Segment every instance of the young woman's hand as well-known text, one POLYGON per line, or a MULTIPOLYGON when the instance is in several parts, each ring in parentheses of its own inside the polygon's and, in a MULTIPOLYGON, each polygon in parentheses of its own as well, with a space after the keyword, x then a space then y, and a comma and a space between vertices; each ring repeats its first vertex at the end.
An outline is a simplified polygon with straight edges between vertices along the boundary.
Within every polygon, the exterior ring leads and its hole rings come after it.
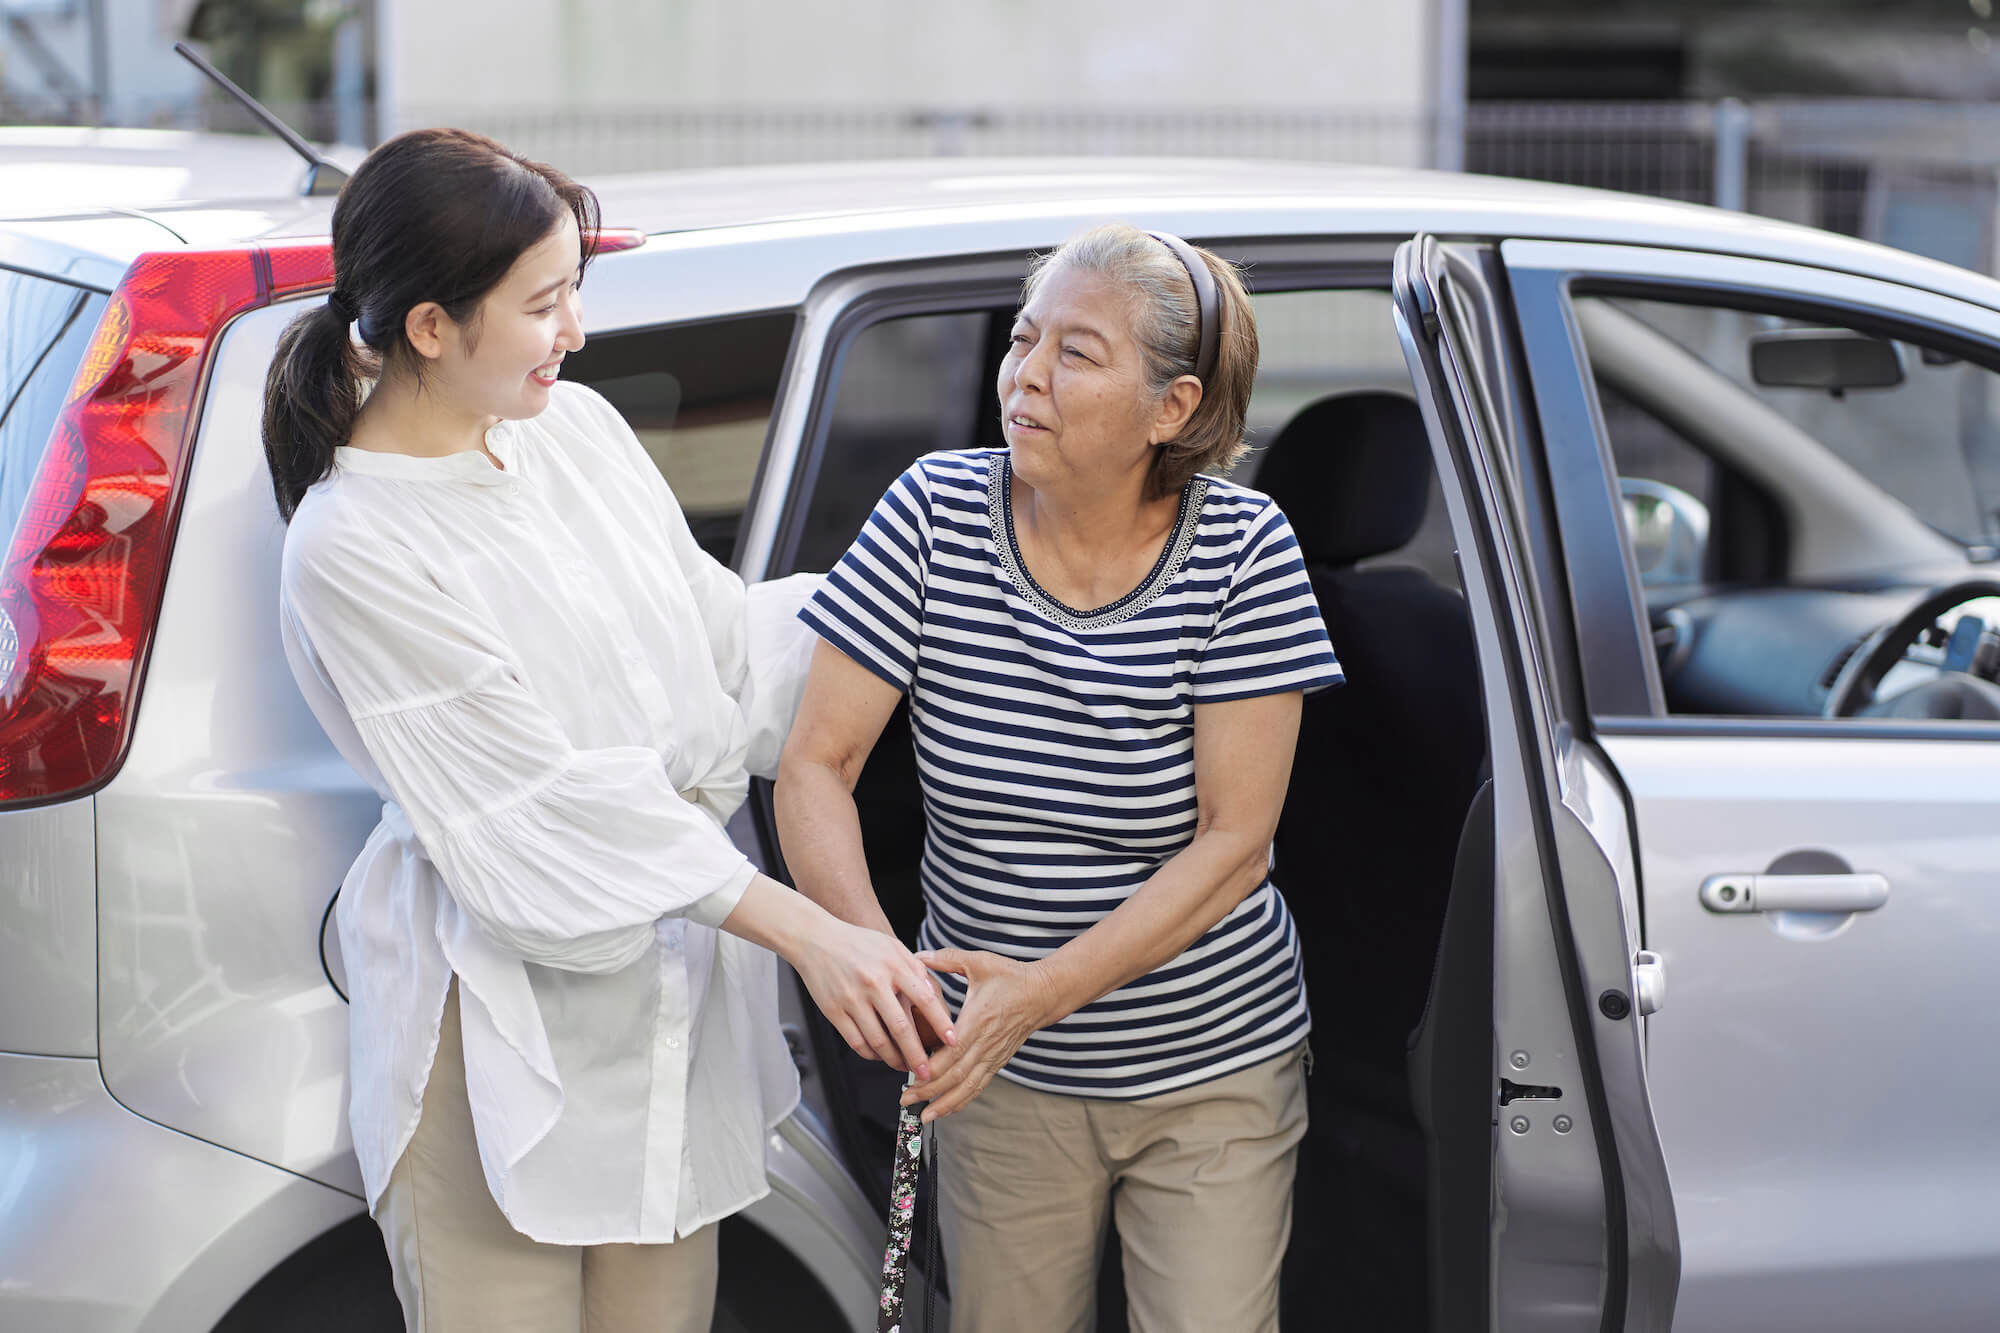
POLYGON ((933 1054, 928 1075, 919 1070, 917 1082, 903 1092, 902 1104, 929 1101, 922 1115, 925 1122, 953 1113, 971 1102, 1034 1032, 1056 1020, 1050 988, 1042 970, 1036 964, 1019 962, 992 953, 942 949, 915 956, 935 971, 964 975, 968 982, 967 996, 959 1017, 957 1043, 933 1054))
POLYGON ((829 917, 791 961, 816 1003, 852 1049, 864 1057, 878 1059, 901 1071, 915 1071, 919 1079, 930 1078, 932 1060, 925 1047, 926 1038, 944 1043, 939 1050, 948 1051, 956 1039, 952 1017, 930 975, 901 942, 891 936, 829 917))
POLYGON ((802 895, 761 874, 756 874, 720 928, 776 952, 800 974, 815 1002, 851 1048, 863 1057, 883 1060, 898 1070, 915 1070, 925 1078, 930 1071, 918 1020, 948 1048, 956 1039, 952 1017, 930 972, 891 934, 844 922, 802 895))

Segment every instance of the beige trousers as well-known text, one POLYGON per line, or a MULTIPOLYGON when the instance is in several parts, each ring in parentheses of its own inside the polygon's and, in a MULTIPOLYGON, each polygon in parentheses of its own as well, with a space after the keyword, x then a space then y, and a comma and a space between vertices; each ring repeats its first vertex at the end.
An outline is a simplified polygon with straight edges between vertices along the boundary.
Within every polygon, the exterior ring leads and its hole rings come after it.
POLYGON ((1283 1056, 1195 1087, 1132 1102, 1041 1093, 996 1077, 970 1106, 938 1122, 942 1236, 948 1265, 953 1333, 1088 1333, 1094 1329, 1096 1276, 1108 1217, 1119 1234, 1132 1333, 1276 1333, 1279 1272, 1289 1237, 1294 1172, 1307 1120, 1302 1046, 1283 1056))
POLYGON ((467 1092, 456 982, 447 1000, 437 1054, 425 1089, 419 1126, 395 1168, 374 1214, 383 1234, 409 1333, 710 1333, 717 1277, 717 1227, 709 1226, 672 1244, 569 1246, 536 1243, 513 1229, 492 1199, 479 1162, 467 1092))

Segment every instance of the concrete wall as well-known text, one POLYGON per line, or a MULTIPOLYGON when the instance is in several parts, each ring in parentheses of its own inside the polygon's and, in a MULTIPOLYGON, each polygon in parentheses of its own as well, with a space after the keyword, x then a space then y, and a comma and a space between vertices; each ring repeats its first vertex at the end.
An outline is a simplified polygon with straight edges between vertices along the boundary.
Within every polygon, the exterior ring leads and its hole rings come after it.
POLYGON ((518 112, 562 106, 912 106, 1012 108, 1037 106, 1206 107, 1262 106, 1413 113, 1428 107, 1433 80, 1430 33, 1434 0, 1246 0, 1236 5, 1168 0, 866 0, 846 5, 774 0, 379 0, 381 92, 398 123, 421 123, 425 109, 502 104, 518 112))
MULTIPOLYGON (((193 69, 171 53, 172 43, 179 38, 188 5, 181 0, 103 0, 106 35, 105 60, 111 119, 144 124, 155 108, 179 109, 194 95, 202 80, 193 69)), ((19 8, 45 47, 86 91, 91 87, 93 69, 87 0, 40 0, 19 8)), ((41 71, 7 31, 0 28, 0 87, 34 104, 52 93, 41 71)))

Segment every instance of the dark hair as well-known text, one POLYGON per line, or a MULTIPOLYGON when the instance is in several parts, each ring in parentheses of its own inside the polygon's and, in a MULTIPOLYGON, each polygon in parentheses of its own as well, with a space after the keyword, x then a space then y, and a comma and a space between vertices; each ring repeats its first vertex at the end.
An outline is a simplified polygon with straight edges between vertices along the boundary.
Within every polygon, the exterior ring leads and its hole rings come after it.
POLYGON ((334 288, 325 304, 296 318, 283 333, 267 377, 261 430, 279 511, 288 523, 308 488, 330 473, 335 449, 347 441, 361 402, 361 380, 405 359, 418 374, 424 367, 405 335, 406 316, 416 305, 436 301, 458 325, 475 321, 481 303, 524 253, 549 235, 568 213, 579 225, 585 264, 594 251, 599 212, 595 195, 552 166, 526 159, 486 136, 458 129, 425 129, 401 134, 373 150, 341 191, 332 216, 334 288), (364 346, 357 347, 348 331, 355 324, 364 346))
MULTIPOLYGON (((1176 250, 1158 236, 1123 223, 1108 223, 1074 235, 1055 251, 1033 257, 1021 297, 1024 306, 1047 275, 1062 264, 1096 274, 1124 288, 1132 296, 1133 332, 1143 352, 1149 392, 1157 398, 1181 375, 1197 374, 1201 340, 1200 304, 1192 273, 1176 250)), ((1203 397, 1179 436, 1155 449, 1146 491, 1150 498, 1176 494, 1197 472, 1225 472, 1247 451, 1244 437, 1248 402, 1259 362, 1259 337, 1251 301, 1236 267, 1207 249, 1191 245, 1186 248, 1210 271, 1220 305, 1215 365, 1203 380, 1203 397)))

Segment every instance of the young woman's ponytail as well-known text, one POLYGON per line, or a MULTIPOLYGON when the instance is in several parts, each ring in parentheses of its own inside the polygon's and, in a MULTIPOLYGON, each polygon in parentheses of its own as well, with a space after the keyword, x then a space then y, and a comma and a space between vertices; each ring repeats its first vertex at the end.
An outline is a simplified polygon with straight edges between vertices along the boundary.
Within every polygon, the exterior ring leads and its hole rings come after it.
POLYGON ((363 401, 363 383, 400 362, 420 377, 424 368, 404 333, 408 313, 421 303, 435 302, 461 327, 476 320, 481 303, 524 253, 549 235, 567 214, 577 222, 586 266, 594 251, 599 218, 595 194, 554 168, 522 157, 486 136, 455 129, 427 129, 396 136, 373 151, 343 188, 331 220, 335 289, 323 306, 297 317, 284 332, 267 376, 262 424, 265 450, 279 511, 288 523, 309 489, 332 471, 336 449, 348 442, 363 401))
POLYGON ((262 424, 264 447, 280 514, 288 523, 307 490, 331 471, 335 449, 348 441, 361 400, 361 382, 368 369, 349 335, 349 316, 344 297, 336 294, 323 305, 296 318, 283 333, 267 376, 262 424))

